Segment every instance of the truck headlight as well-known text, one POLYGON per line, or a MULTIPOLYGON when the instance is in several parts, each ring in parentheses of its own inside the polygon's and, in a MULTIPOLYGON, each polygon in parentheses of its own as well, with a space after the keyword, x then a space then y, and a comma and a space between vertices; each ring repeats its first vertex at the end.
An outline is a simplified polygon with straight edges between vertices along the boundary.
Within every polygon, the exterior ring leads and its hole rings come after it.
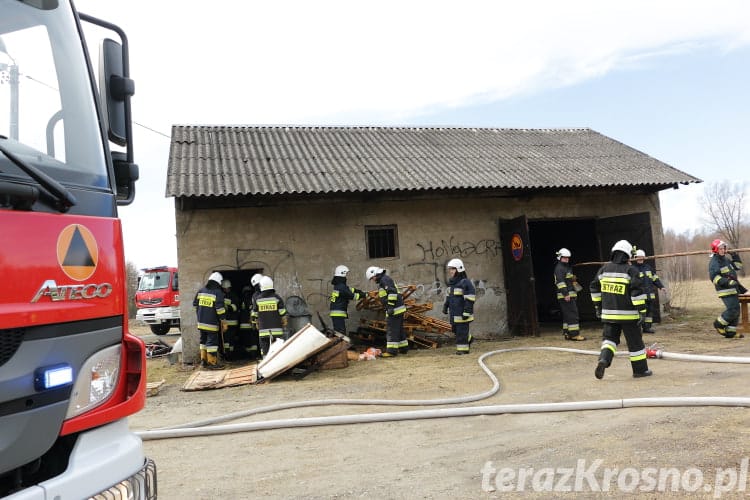
POLYGON ((103 349, 92 356, 83 364, 73 387, 70 401, 66 416, 66 419, 79 415, 99 405, 108 399, 112 394, 117 385, 120 370, 121 356, 121 345, 117 345, 103 349))

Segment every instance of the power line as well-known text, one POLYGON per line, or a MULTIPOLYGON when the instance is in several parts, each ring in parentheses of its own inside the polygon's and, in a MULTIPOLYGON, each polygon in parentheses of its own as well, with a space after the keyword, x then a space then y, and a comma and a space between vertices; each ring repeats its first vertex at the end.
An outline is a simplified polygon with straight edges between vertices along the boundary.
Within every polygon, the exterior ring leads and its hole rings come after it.
POLYGON ((135 121, 133 121, 134 124, 139 126, 147 130, 167 138, 171 140, 171 136, 163 133, 159 131, 135 121))

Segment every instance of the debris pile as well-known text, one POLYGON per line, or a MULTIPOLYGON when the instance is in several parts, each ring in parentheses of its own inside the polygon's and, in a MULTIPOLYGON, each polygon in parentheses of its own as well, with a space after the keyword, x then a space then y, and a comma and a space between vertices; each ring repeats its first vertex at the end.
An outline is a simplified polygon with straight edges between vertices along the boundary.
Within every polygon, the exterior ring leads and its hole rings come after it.
MULTIPOLYGON (((431 348, 438 348, 441 339, 424 334, 432 334, 443 336, 452 338, 452 330, 449 322, 428 316, 424 313, 433 309, 433 302, 417 303, 417 299, 409 298, 416 289, 416 285, 409 285, 402 290, 406 311, 404 319, 403 328, 408 340, 418 347, 431 348)), ((382 304, 378 296, 378 291, 374 290, 367 293, 357 304, 357 310, 368 310, 383 313, 383 319, 373 319, 361 318, 358 334, 362 340, 373 342, 375 335, 385 335, 386 327, 382 304)))

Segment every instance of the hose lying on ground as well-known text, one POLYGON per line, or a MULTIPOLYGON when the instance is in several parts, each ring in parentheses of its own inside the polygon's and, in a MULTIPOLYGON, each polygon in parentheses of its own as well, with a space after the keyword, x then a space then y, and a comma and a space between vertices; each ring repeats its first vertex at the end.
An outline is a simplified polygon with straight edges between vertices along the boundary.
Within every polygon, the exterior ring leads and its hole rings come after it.
MULTIPOLYGON (((537 413, 643 407, 733 406, 738 407, 750 407, 750 397, 671 397, 639 398, 550 403, 513 404, 418 410, 362 414, 353 414, 319 417, 281 419, 237 424, 219 425, 215 424, 249 416, 292 408, 335 405, 423 406, 457 404, 478 401, 496 394, 500 388, 499 380, 484 363, 485 358, 502 353, 526 351, 553 351, 592 355, 600 355, 599 351, 594 351, 554 347, 520 347, 491 351, 479 357, 478 364, 494 383, 490 390, 475 395, 425 400, 341 399, 312 400, 286 403, 242 411, 178 426, 135 432, 144 440, 149 440, 224 434, 272 429, 412 420, 515 413, 537 413)), ((671 353, 651 349, 653 357, 686 361, 718 362, 748 364, 750 357, 727 357, 671 353)), ((628 353, 619 353, 620 357, 628 353)))

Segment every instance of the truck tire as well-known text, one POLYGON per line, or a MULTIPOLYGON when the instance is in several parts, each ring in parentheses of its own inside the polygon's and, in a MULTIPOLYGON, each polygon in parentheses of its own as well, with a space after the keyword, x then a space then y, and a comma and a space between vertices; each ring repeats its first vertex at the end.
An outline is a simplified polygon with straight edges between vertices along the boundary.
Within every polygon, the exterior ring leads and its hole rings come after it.
POLYGON ((165 335, 170 329, 170 325, 167 323, 163 323, 159 324, 155 324, 149 325, 152 332, 153 333, 157 335, 165 335))

